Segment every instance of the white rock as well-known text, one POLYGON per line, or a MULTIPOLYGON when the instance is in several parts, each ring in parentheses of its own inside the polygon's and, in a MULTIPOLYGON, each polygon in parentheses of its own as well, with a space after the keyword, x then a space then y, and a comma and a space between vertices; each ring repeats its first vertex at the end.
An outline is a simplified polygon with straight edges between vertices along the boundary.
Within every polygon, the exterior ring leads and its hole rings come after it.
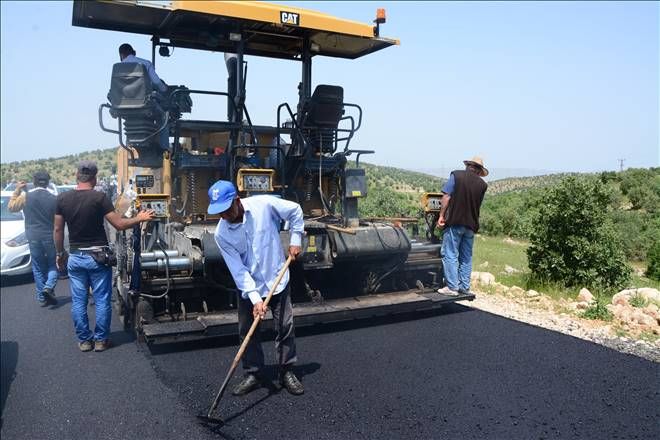
POLYGON ((495 276, 492 274, 488 272, 472 272, 471 276, 471 280, 474 281, 479 284, 484 285, 489 285, 494 283, 495 281, 495 276))
POLYGON ((527 291, 526 295, 529 297, 535 297, 540 295, 539 292, 530 289, 530 290, 527 291))
POLYGON ((643 297, 648 301, 655 301, 660 302, 660 292, 658 289, 650 288, 640 288, 638 289, 637 290, 637 295, 639 295, 643 297))
POLYGON ((480 268, 487 268, 489 264, 489 262, 487 261, 485 261, 477 266, 480 268))
POLYGON ((632 315, 631 319, 638 324, 651 327, 657 325, 657 320, 648 315, 644 313, 640 310, 636 310, 632 315))
POLYGON ((582 288, 579 292, 579 293, 576 299, 579 302, 585 302, 589 303, 593 301, 594 301, 594 297, 592 293, 587 289, 586 288, 582 288))
POLYGON ((643 313, 645 313, 647 315, 652 317, 652 318, 657 320, 660 319, 660 314, 657 309, 657 305, 654 309, 648 306, 646 308, 642 309, 643 313))
POLYGON ((504 272, 508 274, 511 274, 520 272, 519 270, 515 268, 508 265, 505 265, 504 272))
POLYGON ((501 294, 508 292, 509 288, 509 287, 498 282, 494 282, 491 286, 494 287, 496 293, 501 294))
POLYGON ((612 304, 618 304, 627 305, 629 304, 629 300, 632 295, 636 290, 637 289, 627 289, 619 292, 613 296, 612 300, 612 304))

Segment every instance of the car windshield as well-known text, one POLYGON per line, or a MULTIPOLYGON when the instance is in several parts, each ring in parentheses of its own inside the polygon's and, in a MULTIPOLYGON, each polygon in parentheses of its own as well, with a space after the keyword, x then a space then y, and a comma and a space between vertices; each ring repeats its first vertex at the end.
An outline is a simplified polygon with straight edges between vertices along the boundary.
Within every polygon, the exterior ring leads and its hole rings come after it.
POLYGON ((9 211, 8 206, 9 201, 10 197, 3 196, 1 199, 1 212, 0 221, 8 221, 23 220, 22 212, 16 212, 16 213, 9 211))

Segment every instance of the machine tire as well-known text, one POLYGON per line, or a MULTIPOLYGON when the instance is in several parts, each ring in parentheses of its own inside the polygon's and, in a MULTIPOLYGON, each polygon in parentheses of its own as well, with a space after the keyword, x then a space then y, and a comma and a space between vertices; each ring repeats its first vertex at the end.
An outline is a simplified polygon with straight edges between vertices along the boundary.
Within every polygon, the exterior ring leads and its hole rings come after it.
POLYGON ((381 282, 378 280, 379 276, 377 272, 371 271, 366 271, 361 274, 360 281, 360 292, 365 295, 372 294, 376 292, 381 286, 381 282))
POLYGON ((141 332, 143 324, 152 322, 154 318, 154 311, 150 301, 143 298, 140 298, 137 303, 135 310, 134 327, 137 333, 141 332))

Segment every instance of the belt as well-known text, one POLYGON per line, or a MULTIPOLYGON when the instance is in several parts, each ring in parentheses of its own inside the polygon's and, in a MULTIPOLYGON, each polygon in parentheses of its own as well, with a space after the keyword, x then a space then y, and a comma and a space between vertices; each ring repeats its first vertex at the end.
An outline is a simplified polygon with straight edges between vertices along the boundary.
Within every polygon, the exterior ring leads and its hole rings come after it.
POLYGON ((88 249, 70 248, 69 250, 69 254, 90 255, 94 253, 95 253, 103 251, 106 247, 94 247, 96 248, 88 249))

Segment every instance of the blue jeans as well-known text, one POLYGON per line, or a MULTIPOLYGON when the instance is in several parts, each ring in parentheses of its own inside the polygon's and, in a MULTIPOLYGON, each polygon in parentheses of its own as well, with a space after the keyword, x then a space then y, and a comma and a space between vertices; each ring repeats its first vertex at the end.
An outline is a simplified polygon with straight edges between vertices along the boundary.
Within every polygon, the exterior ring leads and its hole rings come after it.
POLYGON ((455 291, 458 290, 468 292, 470 287, 470 278, 472 267, 472 252, 474 240, 474 232, 470 229, 464 226, 453 225, 445 228, 443 233, 442 256, 445 279, 448 288, 455 291))
POLYGON ((29 248, 31 259, 32 268, 36 289, 36 299, 39 301, 45 301, 43 291, 45 288, 54 289, 56 285, 58 277, 58 273, 55 260, 56 252, 52 238, 49 240, 44 240, 40 241, 32 240, 29 241, 29 248))
POLYGON ((90 255, 73 253, 69 256, 67 268, 69 275, 72 300, 72 317, 78 341, 97 340, 107 340, 109 335, 111 315, 112 267, 98 264, 90 255), (96 324, 94 333, 90 332, 87 311, 88 291, 91 286, 95 303, 96 324))

